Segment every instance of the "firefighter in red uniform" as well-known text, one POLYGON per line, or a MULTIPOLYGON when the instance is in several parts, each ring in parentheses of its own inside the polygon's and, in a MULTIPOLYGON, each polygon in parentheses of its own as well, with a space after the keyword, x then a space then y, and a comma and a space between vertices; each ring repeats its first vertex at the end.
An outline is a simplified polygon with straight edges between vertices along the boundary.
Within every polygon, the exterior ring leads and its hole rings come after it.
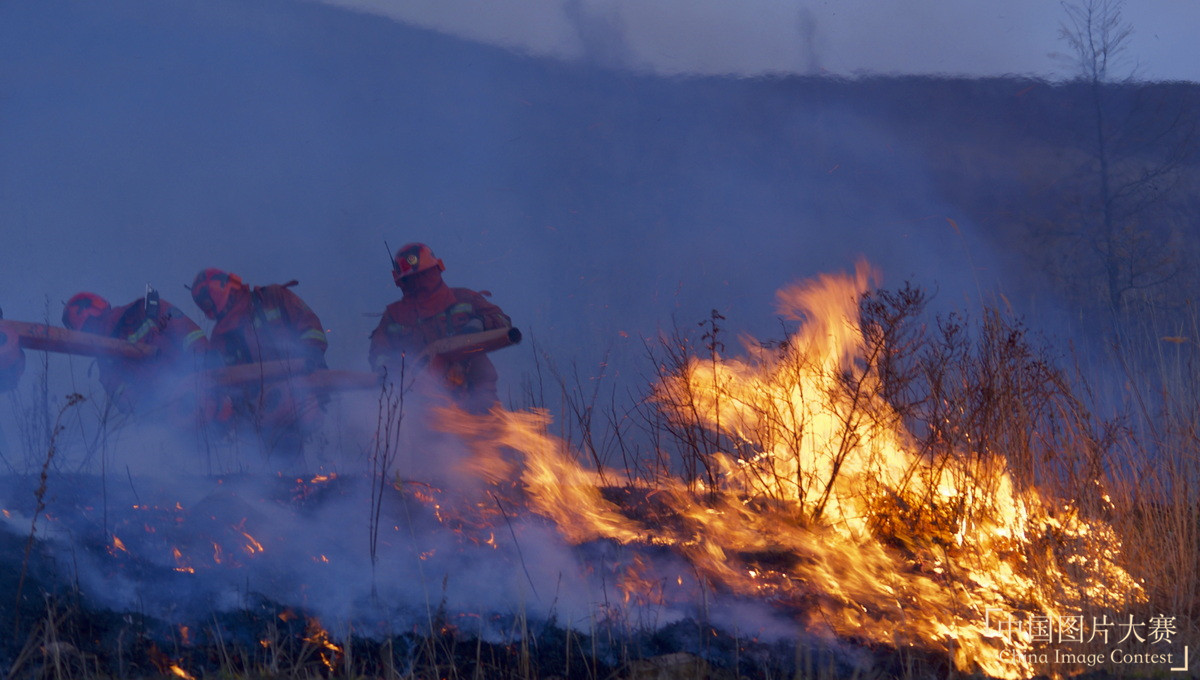
MULTIPOLYGON (((169 396, 173 399, 181 379, 204 367, 208 346, 203 331, 177 307, 159 298, 158 292, 152 290, 143 298, 114 309, 104 298, 84 291, 75 295, 65 305, 62 318, 63 326, 72 330, 88 332, 155 347, 158 351, 153 358, 142 360, 104 358, 100 360, 100 381, 112 403, 123 413, 146 411, 169 396)), ((185 409, 174 415, 185 416, 185 409)))
MULTIPOLYGON (((249 287, 235 274, 210 268, 199 272, 191 287, 192 298, 208 318, 216 322, 209 336, 210 350, 219 363, 227 366, 298 359, 304 361, 300 373, 325 368, 326 335, 319 318, 290 288, 298 282, 249 287)), ((298 454, 301 441, 319 427, 322 417, 321 404, 317 397, 301 390, 290 380, 279 380, 266 384, 246 384, 240 391, 238 409, 250 414, 271 448, 291 449, 298 454)))
MULTIPOLYGON (((403 292, 403 297, 387 307, 379 324, 370 336, 369 362, 374 370, 398 376, 404 361, 412 367, 422 349, 431 342, 450 336, 511 327, 511 320, 499 307, 486 300, 483 294, 463 288, 449 288, 442 279, 444 265, 425 244, 413 243, 400 248, 393 258, 393 276, 395 283, 403 292)), ((484 352, 453 362, 434 362, 433 366, 452 396, 461 406, 475 412, 483 412, 498 402, 496 369, 484 352)))

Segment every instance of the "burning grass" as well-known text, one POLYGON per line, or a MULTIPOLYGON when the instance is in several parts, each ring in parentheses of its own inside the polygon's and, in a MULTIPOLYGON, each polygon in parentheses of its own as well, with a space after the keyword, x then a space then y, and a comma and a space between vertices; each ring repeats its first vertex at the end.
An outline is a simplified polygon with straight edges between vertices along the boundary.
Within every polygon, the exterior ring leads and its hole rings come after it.
MULTIPOLYGON (((473 443, 476 469, 499 485, 518 480, 527 507, 550 520, 571 543, 606 540, 632 545, 666 547, 684 559, 701 588, 770 604, 814 635, 869 644, 940 651, 958 670, 1009 678, 1070 671, 1079 648, 1050 659, 1043 654, 1055 644, 1104 644, 1116 640, 1113 617, 1129 618, 1125 643, 1138 628, 1172 626, 1172 634, 1146 643, 1151 650, 1168 650, 1177 623, 1195 632, 1191 609, 1147 595, 1147 565, 1131 560, 1124 545, 1145 539, 1124 522, 1140 513, 1126 498, 1130 485, 1118 476, 1119 439, 1088 412, 1061 371, 1029 342, 1025 330, 992 311, 975 327, 956 317, 940 320, 933 331, 918 325, 924 297, 916 290, 868 294, 870 274, 865 265, 850 277, 827 276, 780 292, 780 314, 799 323, 787 340, 767 347, 747 340, 744 358, 723 357, 718 314, 705 324, 703 352, 673 337, 660 357, 660 379, 647 403, 647 422, 672 448, 679 465, 651 467, 651 474, 593 470, 551 432, 545 412, 499 413, 473 422, 458 413, 446 414, 444 425, 473 443), (628 504, 603 491, 613 485, 649 502, 628 504)), ((631 568, 622 589, 644 593, 674 574, 631 568)), ((695 597, 687 588, 658 588, 654 599, 695 597)), ((1174 520, 1193 527, 1197 518, 1173 510, 1174 520)), ((1183 546, 1185 560, 1196 557, 1194 543, 1183 546)), ((1183 644, 1170 648, 1181 662, 1183 644)))
MULTIPOLYGON (((1019 324, 992 310, 975 323, 954 315, 929 322, 920 290, 874 291, 865 264, 848 276, 827 276, 780 292, 779 311, 795 328, 780 342, 743 341, 741 357, 727 352, 719 314, 704 322, 698 343, 677 334, 652 353, 659 377, 642 403, 609 417, 602 433, 591 404, 566 403, 580 447, 556 435, 547 410, 436 411, 436 423, 466 455, 454 474, 479 481, 451 490, 435 480, 403 478, 404 393, 383 392, 366 476, 326 474, 247 487, 231 479, 199 501, 144 503, 103 524, 102 540, 76 541, 127 581, 164 573, 184 585, 262 575, 269 594, 239 588, 238 607, 216 607, 202 620, 98 615, 70 587, 35 613, 26 599, 8 649, 10 677, 172 676, 585 678, 937 676, 972 674, 1009 678, 1093 670, 1165 672, 1198 640, 1196 449, 1200 399, 1143 398, 1139 426, 1095 417, 1081 390, 1019 324), (537 603, 536 616, 465 604, 440 570, 467 572, 537 603), (370 584, 339 618, 320 615, 314 577, 370 584), (349 517, 356 511, 366 530, 341 527, 320 536, 321 517, 349 517), (623 464, 609 467, 604 445, 614 446, 623 464), (314 607, 276 604, 293 594, 314 607), (564 579, 564 554, 579 573, 564 579), (584 617, 564 601, 586 601, 584 617)), ((186 591, 216 600, 230 587, 186 591)))

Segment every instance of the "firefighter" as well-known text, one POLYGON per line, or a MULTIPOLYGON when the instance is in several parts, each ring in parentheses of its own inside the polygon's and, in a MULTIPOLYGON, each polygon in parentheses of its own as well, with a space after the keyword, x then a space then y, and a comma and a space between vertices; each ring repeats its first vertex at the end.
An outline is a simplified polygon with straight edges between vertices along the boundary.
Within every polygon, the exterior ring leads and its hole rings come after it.
MULTIPOLYGON (((395 254, 392 264, 394 282, 403 292, 402 298, 387 307, 380 322, 370 336, 369 361, 373 370, 394 376, 404 367, 402 362, 413 362, 425 346, 434 341, 450 336, 511 327, 511 320, 499 307, 484 298, 491 293, 447 286, 442 277, 445 266, 424 243, 411 243, 400 248, 395 254)), ((458 404, 473 412, 484 412, 499 401, 497 391, 497 372, 487 355, 481 352, 453 362, 434 361, 431 367, 458 404)))
MULTIPOLYGON (((326 336, 319 318, 290 288, 298 282, 251 287, 245 284, 238 275, 211 268, 198 272, 191 287, 193 300, 206 316, 215 322, 209 337, 210 350, 217 363, 226 366, 292 360, 302 360, 299 374, 325 368, 326 336)), ((318 428, 322 419, 322 403, 315 395, 306 392, 292 380, 246 382, 236 393, 237 410, 250 417, 270 450, 299 453, 302 440, 318 428)))
MULTIPOLYGON (((183 378, 203 367, 208 347, 203 331, 177 307, 160 298, 158 292, 150 289, 146 296, 121 307, 113 308, 107 300, 93 293, 81 291, 69 299, 63 310, 62 322, 66 328, 148 345, 157 349, 153 358, 141 360, 113 358, 100 358, 100 381, 113 405, 123 414, 147 410, 167 396, 174 404, 178 386, 183 378)), ((188 411, 192 406, 179 409, 175 416, 195 415, 188 411)))

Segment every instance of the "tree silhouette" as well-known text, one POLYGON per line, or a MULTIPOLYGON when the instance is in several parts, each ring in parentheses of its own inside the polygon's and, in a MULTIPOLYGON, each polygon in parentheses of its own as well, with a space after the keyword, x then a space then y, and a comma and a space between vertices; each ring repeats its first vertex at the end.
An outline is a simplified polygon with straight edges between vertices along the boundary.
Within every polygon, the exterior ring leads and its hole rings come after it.
POLYGON ((1122 17, 1123 0, 1083 0, 1062 3, 1066 15, 1058 34, 1071 49, 1070 60, 1076 74, 1075 82, 1086 88, 1082 149, 1087 160, 1080 169, 1080 187, 1077 223, 1063 226, 1092 256, 1082 263, 1099 282, 1105 302, 1118 320, 1127 310, 1136 293, 1158 289, 1184 271, 1187 263, 1186 251, 1179 246, 1181 213, 1172 204, 1172 196, 1178 189, 1185 165, 1195 151, 1195 115, 1184 99, 1172 98, 1172 89, 1137 81, 1135 66, 1129 66, 1127 51, 1134 30, 1122 17))

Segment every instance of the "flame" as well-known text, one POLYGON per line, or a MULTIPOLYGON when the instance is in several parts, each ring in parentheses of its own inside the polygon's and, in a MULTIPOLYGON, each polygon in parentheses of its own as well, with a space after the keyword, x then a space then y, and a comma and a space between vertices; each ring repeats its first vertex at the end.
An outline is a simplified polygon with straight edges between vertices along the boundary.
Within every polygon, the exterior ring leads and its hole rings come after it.
POLYGON ((128 551, 124 543, 120 538, 113 534, 112 539, 112 548, 124 552, 128 552, 128 551))
POLYGON ((180 549, 177 547, 172 547, 172 554, 177 566, 173 568, 175 572, 194 574, 196 569, 190 565, 180 549))
POLYGON ((173 663, 169 667, 170 672, 174 675, 185 680, 196 680, 196 678, 178 665, 173 663))
POLYGON ((248 554, 253 555, 264 551, 263 545, 247 532, 242 531, 241 534, 246 538, 248 542, 244 547, 244 548, 248 554))
POLYGON ((329 672, 335 671, 334 662, 338 655, 342 654, 342 648, 332 642, 328 633, 320 624, 318 619, 311 617, 307 619, 305 642, 317 648, 318 657, 329 672))
POLYGON ((652 566, 648 564, 646 559, 639 555, 635 555, 631 564, 627 567, 618 584, 625 604, 634 603, 641 605, 662 605, 667 604, 667 599, 664 593, 664 583, 662 579, 656 579, 652 573, 652 566))
MULTIPOLYGON (((766 600, 787 611, 809 630, 898 647, 912 645, 944 651, 959 669, 1012 678, 1031 676, 1032 635, 1018 626, 996 628, 995 621, 1078 614, 1083 603, 1112 607, 1144 597, 1140 585, 1119 566, 1120 542, 1110 526, 1082 518, 1070 502, 1050 499, 1013 481, 1003 456, 990 451, 968 451, 936 463, 919 451, 900 418, 882 396, 882 383, 858 322, 858 302, 875 276, 865 262, 851 275, 826 275, 778 293, 779 312, 800 322, 796 333, 777 349, 750 345, 747 358, 721 358, 714 343, 707 357, 688 358, 655 387, 653 401, 678 431, 693 431, 711 443, 704 473, 689 479, 664 475, 649 482, 586 469, 564 441, 549 434, 550 418, 545 411, 510 412, 499 408, 477 417, 450 408, 440 411, 441 428, 461 435, 473 453, 468 469, 496 486, 520 481, 528 508, 552 520, 564 538, 574 544, 603 539, 629 544, 664 545, 686 558, 702 581, 739 596, 766 600), (629 492, 625 503, 608 498, 604 490, 618 487, 629 492)), ((636 560, 620 585, 627 601, 656 602, 664 598, 666 579, 636 560)))

